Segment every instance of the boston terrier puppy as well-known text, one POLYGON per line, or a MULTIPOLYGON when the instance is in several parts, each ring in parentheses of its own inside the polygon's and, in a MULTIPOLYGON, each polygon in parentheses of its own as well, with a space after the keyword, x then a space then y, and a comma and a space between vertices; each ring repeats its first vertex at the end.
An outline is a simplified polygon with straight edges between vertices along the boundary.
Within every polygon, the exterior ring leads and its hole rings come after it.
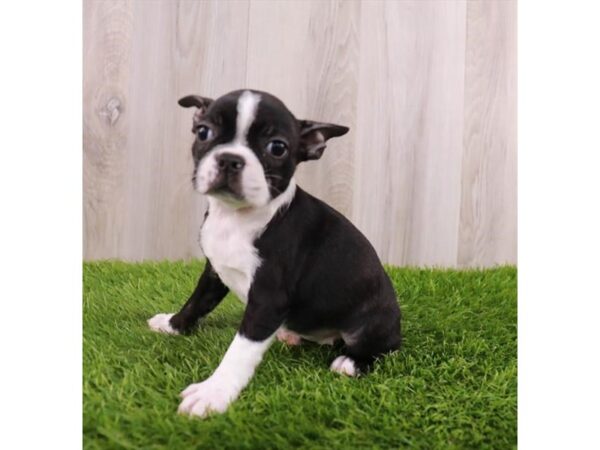
POLYGON ((340 353, 330 366, 332 371, 351 376, 365 373, 377 357, 400 347, 400 311, 393 287, 375 251, 363 234, 343 215, 297 186, 293 175, 299 163, 321 158, 328 139, 346 134, 350 128, 337 125, 297 119, 277 97, 261 91, 239 89, 215 100, 193 95, 178 100, 181 107, 195 107, 192 130, 195 136, 192 150, 194 169, 192 180, 195 190, 208 196, 208 209, 201 230, 200 242, 207 261, 195 291, 177 314, 158 314, 147 322, 154 331, 175 334, 191 332, 200 319, 212 311, 231 289, 246 306, 240 327, 217 369, 206 381, 191 385, 183 391, 178 412, 203 417, 213 412, 223 413, 249 382, 262 358, 275 336, 289 344, 298 344, 303 339, 325 344, 339 343, 340 353))

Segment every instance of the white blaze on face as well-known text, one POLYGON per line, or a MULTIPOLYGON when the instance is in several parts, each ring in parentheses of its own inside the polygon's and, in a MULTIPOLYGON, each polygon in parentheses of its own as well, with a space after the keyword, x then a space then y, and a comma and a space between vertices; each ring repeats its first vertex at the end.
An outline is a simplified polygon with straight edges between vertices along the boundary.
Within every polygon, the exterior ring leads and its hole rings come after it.
POLYGON ((260 101, 260 96, 249 91, 244 91, 238 99, 237 110, 236 131, 235 142, 243 145, 247 145, 247 135, 251 125, 255 118, 258 105, 260 101))
POLYGON ((198 169, 196 190, 205 194, 219 172, 216 157, 222 153, 231 153, 241 156, 246 162, 241 174, 241 188, 244 202, 230 201, 225 197, 220 199, 232 204, 230 206, 237 207, 249 205, 257 207, 266 205, 271 199, 269 188, 261 163, 247 143, 247 137, 249 129, 254 121, 260 100, 260 95, 245 90, 239 97, 237 105, 236 131, 233 141, 228 143, 217 146, 201 160, 198 169))

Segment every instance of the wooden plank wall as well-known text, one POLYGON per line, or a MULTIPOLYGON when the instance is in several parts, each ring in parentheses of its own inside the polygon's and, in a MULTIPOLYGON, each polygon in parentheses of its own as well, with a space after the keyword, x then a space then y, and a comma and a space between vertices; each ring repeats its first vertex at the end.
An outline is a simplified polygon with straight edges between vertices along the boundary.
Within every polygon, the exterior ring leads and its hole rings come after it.
POLYGON ((299 184, 345 214, 367 235, 385 262, 400 265, 439 266, 488 266, 501 263, 516 263, 516 2, 511 0, 456 1, 264 1, 84 0, 84 151, 84 259, 185 259, 202 256, 196 241, 206 201, 191 191, 191 112, 177 107, 176 99, 191 92, 214 97, 244 86, 264 90, 279 96, 298 117, 350 125, 351 133, 330 143, 321 161, 304 164, 297 176, 299 184))

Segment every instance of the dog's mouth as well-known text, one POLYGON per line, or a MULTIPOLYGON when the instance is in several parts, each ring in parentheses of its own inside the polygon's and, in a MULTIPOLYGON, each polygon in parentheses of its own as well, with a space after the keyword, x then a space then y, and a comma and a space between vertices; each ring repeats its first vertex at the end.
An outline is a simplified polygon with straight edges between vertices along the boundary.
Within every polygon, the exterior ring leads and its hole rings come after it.
POLYGON ((210 195, 216 197, 225 201, 239 203, 244 202, 245 200, 242 190, 240 177, 236 175, 226 174, 219 174, 213 181, 205 192, 206 195, 210 195))

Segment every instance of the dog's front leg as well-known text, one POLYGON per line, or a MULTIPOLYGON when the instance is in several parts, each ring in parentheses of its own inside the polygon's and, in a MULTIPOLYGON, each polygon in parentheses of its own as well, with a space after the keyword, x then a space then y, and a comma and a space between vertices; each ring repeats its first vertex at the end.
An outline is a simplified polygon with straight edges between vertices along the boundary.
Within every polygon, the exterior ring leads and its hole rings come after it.
POLYGON ((284 294, 267 293, 259 294, 255 290, 251 290, 241 326, 219 366, 211 376, 203 382, 190 385, 180 394, 183 398, 178 410, 179 413, 187 414, 204 417, 212 412, 223 413, 238 396, 251 379, 264 354, 272 342, 276 332, 283 322, 287 302, 284 294))
POLYGON ((194 291, 188 300, 177 314, 169 313, 164 313, 158 314, 147 321, 152 330, 165 333, 172 334, 188 333, 192 330, 198 321, 209 313, 218 305, 228 292, 228 288, 223 284, 218 275, 212 267, 211 263, 207 260, 204 270, 200 278, 194 291))
POLYGON ((262 341, 252 341, 238 332, 217 369, 207 380, 188 386, 181 394, 183 399, 178 409, 179 413, 187 414, 204 417, 212 412, 221 413, 225 412, 229 405, 236 399, 252 377, 257 366, 262 359, 263 355, 271 343, 272 336, 262 341))

